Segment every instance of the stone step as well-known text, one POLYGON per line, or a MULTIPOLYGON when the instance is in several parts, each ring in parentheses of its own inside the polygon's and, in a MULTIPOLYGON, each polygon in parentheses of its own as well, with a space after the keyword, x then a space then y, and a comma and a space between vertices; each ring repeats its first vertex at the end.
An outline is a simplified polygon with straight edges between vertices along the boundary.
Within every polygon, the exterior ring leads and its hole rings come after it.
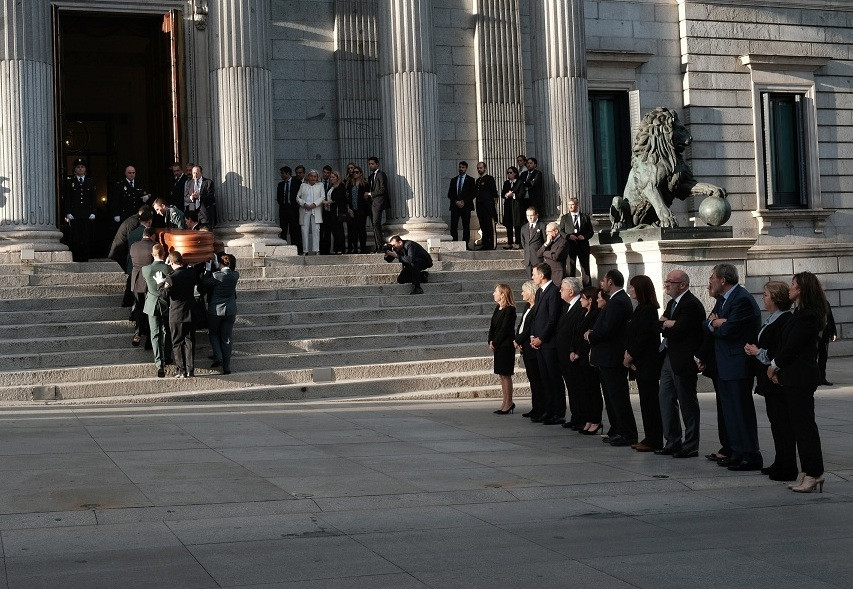
MULTIPOLYGON (((334 353, 308 352, 260 355, 240 353, 233 354, 233 370, 244 374, 257 371, 273 371, 285 369, 306 369, 355 366, 375 364, 383 366, 379 371, 389 370, 394 373, 398 364, 448 359, 476 362, 484 351, 484 343, 441 344, 419 347, 401 346, 395 349, 393 365, 386 362, 387 348, 348 350, 339 350, 334 353)), ((122 379, 132 380, 151 377, 155 374, 152 352, 138 349, 126 353, 120 358, 127 363, 105 364, 91 364, 69 367, 46 367, 30 370, 15 370, 0 372, 0 387, 6 386, 41 385, 61 382, 100 381, 122 379)), ((210 366, 209 347, 198 346, 196 356, 196 364, 206 369, 210 366)))
MULTIPOLYGON (((414 389, 419 390, 490 385, 498 378, 489 370, 470 369, 458 362, 444 360, 437 363, 416 363, 410 368, 396 363, 393 375, 376 377, 377 372, 388 373, 377 369, 376 365, 332 369, 335 380, 328 382, 314 382, 310 369, 243 373, 224 375, 204 369, 195 369, 196 378, 176 379, 170 375, 165 378, 144 378, 128 380, 66 382, 39 386, 10 386, 0 389, 5 401, 17 401, 61 399, 74 399, 123 396, 130 397, 174 393, 197 394, 201 392, 228 390, 228 399, 257 398, 258 392, 266 399, 289 398, 293 395, 304 395, 304 399, 328 396, 364 396, 396 394, 414 389), (461 370, 452 373, 453 367, 461 370)), ((481 359, 480 365, 491 359, 481 359)))

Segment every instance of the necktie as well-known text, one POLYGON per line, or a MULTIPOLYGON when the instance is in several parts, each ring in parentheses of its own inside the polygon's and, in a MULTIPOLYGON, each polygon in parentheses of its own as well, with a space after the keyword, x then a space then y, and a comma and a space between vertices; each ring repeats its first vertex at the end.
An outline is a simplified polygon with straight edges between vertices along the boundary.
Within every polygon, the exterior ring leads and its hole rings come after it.
POLYGON ((535 229, 535 224, 531 223, 530 228, 532 233, 535 229))
POLYGON ((579 231, 579 226, 578 215, 573 215, 573 225, 575 229, 575 233, 579 231))
POLYGON ((83 177, 78 177, 78 183, 82 186, 84 179, 83 177))
POLYGON ((133 190, 134 186, 134 182, 132 179, 130 182, 130 186, 133 190))
POLYGON ((464 181, 464 176, 460 175, 458 179, 457 188, 457 196, 461 193, 464 181))

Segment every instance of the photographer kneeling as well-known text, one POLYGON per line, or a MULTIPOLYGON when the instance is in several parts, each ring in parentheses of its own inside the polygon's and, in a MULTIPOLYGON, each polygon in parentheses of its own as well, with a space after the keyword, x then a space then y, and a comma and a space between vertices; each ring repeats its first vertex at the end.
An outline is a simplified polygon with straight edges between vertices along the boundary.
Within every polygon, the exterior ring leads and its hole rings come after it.
POLYGON ((397 279, 398 284, 406 284, 411 283, 413 287, 410 294, 423 294, 420 284, 428 281, 428 274, 425 270, 433 266, 433 262, 431 256, 421 245, 413 241, 403 240, 398 234, 389 238, 389 243, 383 247, 384 259, 389 263, 396 259, 400 261, 403 267, 397 279))

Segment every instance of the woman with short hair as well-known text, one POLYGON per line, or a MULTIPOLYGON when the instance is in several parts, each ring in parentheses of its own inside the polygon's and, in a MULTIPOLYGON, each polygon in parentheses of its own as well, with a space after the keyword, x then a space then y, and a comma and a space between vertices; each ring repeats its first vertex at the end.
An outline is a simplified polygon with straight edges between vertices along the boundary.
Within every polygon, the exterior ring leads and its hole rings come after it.
POLYGON ((322 204, 325 199, 323 184, 319 182, 319 173, 315 170, 310 170, 306 176, 306 181, 301 184, 296 199, 300 209, 300 215, 299 220, 301 228, 304 254, 307 255, 309 251, 315 254, 319 253, 320 227, 322 223, 322 204), (309 232, 313 237, 313 241, 309 241, 309 232))

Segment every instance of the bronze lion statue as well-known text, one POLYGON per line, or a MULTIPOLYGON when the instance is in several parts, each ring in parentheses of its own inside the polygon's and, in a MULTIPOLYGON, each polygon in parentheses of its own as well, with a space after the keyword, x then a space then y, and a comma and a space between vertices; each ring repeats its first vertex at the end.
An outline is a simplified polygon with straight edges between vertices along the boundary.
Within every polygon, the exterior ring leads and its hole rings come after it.
POLYGON ((622 230, 652 226, 669 227, 679 226, 670 208, 675 199, 684 200, 691 196, 701 195, 725 198, 726 194, 722 188, 711 184, 697 182, 683 157, 683 150, 692 143, 692 137, 675 112, 659 106, 645 115, 638 129, 632 152, 631 170, 622 196, 614 198, 610 210, 611 222, 611 233, 617 233, 622 230))

